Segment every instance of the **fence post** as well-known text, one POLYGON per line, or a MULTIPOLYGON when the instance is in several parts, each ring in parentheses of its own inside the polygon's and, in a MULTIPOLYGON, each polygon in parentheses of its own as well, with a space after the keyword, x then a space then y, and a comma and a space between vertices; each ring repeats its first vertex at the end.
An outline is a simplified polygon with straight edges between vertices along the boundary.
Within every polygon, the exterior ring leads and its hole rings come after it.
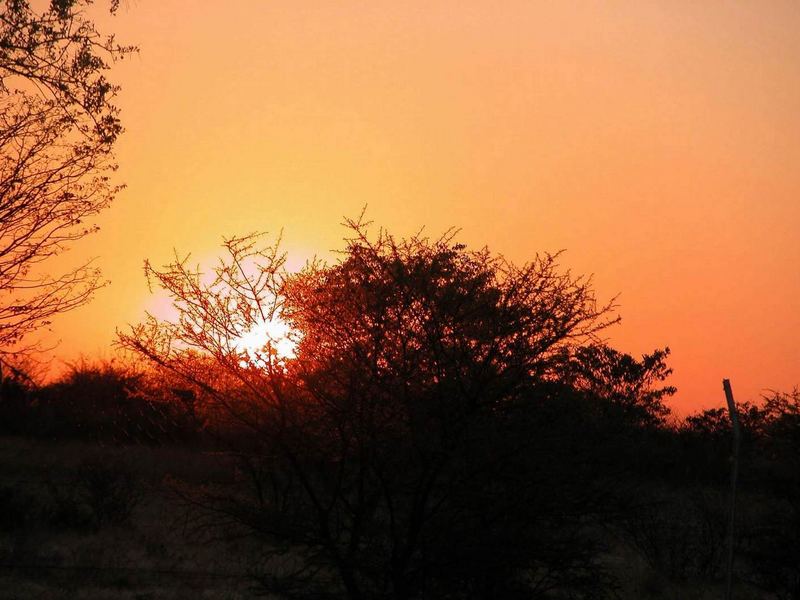
POLYGON ((726 577, 725 600, 732 600, 732 585, 734 560, 736 497, 738 479, 740 442, 741 438, 739 418, 729 379, 723 379, 723 387, 725 394, 731 423, 733 440, 732 449, 731 484, 728 531, 727 532, 727 554, 726 577))

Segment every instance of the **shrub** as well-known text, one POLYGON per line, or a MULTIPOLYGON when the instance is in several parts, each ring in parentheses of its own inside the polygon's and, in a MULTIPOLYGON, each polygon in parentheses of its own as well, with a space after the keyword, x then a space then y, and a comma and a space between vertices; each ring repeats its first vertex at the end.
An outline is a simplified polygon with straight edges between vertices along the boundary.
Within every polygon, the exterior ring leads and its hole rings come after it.
POLYGON ((626 538, 645 560, 651 568, 673 580, 683 581, 695 578, 714 578, 719 572, 722 562, 726 532, 726 506, 724 496, 711 490, 695 490, 688 492, 668 493, 661 491, 652 499, 633 508, 622 523, 626 538))
POLYGON ((127 522, 130 518, 134 509, 142 497, 142 490, 139 482, 124 462, 117 460, 109 461, 98 459, 83 461, 78 470, 78 482, 83 500, 90 510, 95 525, 99 527, 109 524, 118 525, 127 522))

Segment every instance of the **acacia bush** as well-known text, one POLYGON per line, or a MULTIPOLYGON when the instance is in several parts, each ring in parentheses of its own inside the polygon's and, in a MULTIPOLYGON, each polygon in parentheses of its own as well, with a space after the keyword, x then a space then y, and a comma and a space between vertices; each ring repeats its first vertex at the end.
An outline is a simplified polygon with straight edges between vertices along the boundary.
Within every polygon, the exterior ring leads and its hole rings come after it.
MULTIPOLYGON (((615 587, 602 562, 599 526, 610 514, 614 472, 595 468, 612 457, 590 445, 604 440, 602 407, 614 400, 575 385, 575 360, 583 346, 602 347, 598 334, 618 320, 612 303, 598 304, 589 280, 560 269, 557 255, 542 255, 519 267, 485 250, 469 250, 450 234, 433 240, 418 236, 400 240, 383 231, 373 238, 362 221, 349 221, 351 236, 336 264, 313 262, 298 274, 288 274, 277 246, 261 248, 258 235, 225 240, 225 254, 209 277, 183 259, 159 269, 147 264, 147 275, 171 294, 180 318, 172 322, 152 319, 121 336, 121 343, 199 392, 205 410, 219 416, 218 435, 227 431, 228 448, 241 460, 242 486, 236 493, 212 490, 183 491, 200 524, 245 530, 265 541, 265 559, 290 554, 296 559, 291 572, 263 573, 259 580, 275 592, 360 597, 605 598, 615 587), (291 357, 278 352, 280 340, 268 339, 260 349, 244 351, 238 343, 244 333, 275 319, 287 323, 297 348, 291 357), (595 408, 571 423, 552 407, 580 405, 595 408)), ((643 365, 618 353, 604 356, 625 363, 624 399, 657 419, 664 415, 652 385, 666 376, 662 352, 643 365)))

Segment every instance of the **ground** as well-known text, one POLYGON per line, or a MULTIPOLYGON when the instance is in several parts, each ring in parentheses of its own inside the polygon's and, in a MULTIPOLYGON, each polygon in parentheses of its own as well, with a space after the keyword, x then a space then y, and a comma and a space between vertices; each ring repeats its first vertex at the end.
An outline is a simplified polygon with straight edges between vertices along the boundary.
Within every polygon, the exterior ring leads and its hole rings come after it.
MULTIPOLYGON (((259 567, 256 543, 230 530, 220 536, 196 527, 176 489, 181 484, 235 486, 236 470, 224 453, 174 446, 108 446, 72 441, 47 442, 0 436, 0 599, 85 600, 166 600, 177 599, 237 600, 259 596, 251 574, 259 567)), ((676 584, 656 574, 624 543, 612 543, 614 551, 605 558, 610 568, 622 577, 621 599, 650 598, 700 600, 721 597, 722 588, 691 582, 676 584)), ((741 589, 737 599, 757 598, 741 589)))

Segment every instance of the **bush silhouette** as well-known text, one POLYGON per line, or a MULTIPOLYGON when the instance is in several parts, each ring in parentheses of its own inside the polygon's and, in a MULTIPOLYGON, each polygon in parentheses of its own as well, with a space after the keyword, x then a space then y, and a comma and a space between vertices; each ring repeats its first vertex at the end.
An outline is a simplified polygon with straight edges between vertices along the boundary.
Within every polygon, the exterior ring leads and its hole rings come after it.
POLYGON ((225 418, 229 444, 240 458, 248 493, 226 494, 184 491, 205 524, 222 514, 265 540, 266 553, 290 552, 299 560, 296 573, 266 574, 260 580, 276 592, 301 586, 305 593, 340 592, 350 598, 391 597, 605 597, 615 586, 599 560, 603 547, 596 532, 611 510, 608 503, 617 473, 596 468, 612 456, 591 446, 608 437, 602 430, 604 406, 625 401, 642 408, 635 419, 622 420, 629 429, 649 414, 656 422, 665 412, 659 400, 672 390, 651 387, 669 374, 660 351, 640 362, 603 349, 596 335, 617 320, 611 304, 598 304, 589 281, 559 269, 557 256, 542 255, 519 267, 485 250, 470 251, 448 234, 434 241, 419 236, 399 241, 384 231, 371 239, 363 222, 355 221, 340 260, 332 266, 314 262, 299 274, 286 274, 278 248, 259 248, 257 236, 226 240, 226 255, 210 284, 182 260, 160 270, 148 265, 148 274, 172 295, 181 320, 169 323, 153 319, 122 336, 122 343, 194 387, 225 418), (290 325, 298 340, 295 357, 280 356, 270 339, 257 352, 243 353, 236 342, 243 333, 277 317, 290 325), (585 345, 600 349, 602 357, 625 368, 608 372, 605 381, 624 393, 608 397, 576 383, 575 363, 585 345), (573 421, 557 416, 565 406, 581 417, 573 421))
POLYGON ((153 375, 133 365, 128 365, 113 361, 91 363, 83 361, 72 366, 60 379, 36 392, 36 405, 30 409, 27 419, 29 433, 38 436, 81 439, 117 443, 157 443, 196 439, 200 424, 186 402, 177 401, 152 383, 153 375))

